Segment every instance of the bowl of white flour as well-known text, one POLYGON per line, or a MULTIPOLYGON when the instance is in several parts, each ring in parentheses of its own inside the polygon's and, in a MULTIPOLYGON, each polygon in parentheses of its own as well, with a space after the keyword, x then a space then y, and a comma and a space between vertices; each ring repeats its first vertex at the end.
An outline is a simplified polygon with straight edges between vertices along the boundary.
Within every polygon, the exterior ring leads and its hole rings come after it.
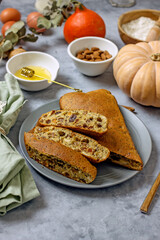
POLYGON ((157 23, 160 18, 160 11, 156 10, 146 9, 138 9, 140 10, 135 10, 127 12, 121 15, 118 20, 118 28, 120 36, 122 40, 125 44, 130 44, 130 43, 134 44, 141 41, 147 41, 147 38, 150 32, 154 27, 157 27, 157 32, 157 35, 154 37, 157 37, 159 41, 160 39, 160 29, 159 25, 158 28, 157 25, 159 23, 157 23))

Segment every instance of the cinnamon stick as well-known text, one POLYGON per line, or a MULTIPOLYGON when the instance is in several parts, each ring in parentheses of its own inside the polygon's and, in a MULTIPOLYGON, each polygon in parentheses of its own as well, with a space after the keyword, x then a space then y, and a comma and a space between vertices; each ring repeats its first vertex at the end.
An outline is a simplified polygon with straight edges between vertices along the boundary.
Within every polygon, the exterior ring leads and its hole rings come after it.
POLYGON ((132 112, 136 111, 135 110, 135 108, 127 106, 121 105, 132 112))
POLYGON ((160 182, 160 173, 159 173, 149 192, 144 201, 143 204, 142 204, 140 209, 142 213, 147 213, 150 205, 155 194, 159 186, 160 182))

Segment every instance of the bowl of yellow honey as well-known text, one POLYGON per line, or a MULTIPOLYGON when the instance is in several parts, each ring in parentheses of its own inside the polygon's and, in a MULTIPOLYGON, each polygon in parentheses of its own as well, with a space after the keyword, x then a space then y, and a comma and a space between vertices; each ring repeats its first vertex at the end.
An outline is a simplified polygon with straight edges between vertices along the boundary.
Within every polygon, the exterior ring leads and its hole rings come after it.
POLYGON ((21 88, 27 91, 39 91, 44 89, 50 86, 54 82, 57 77, 59 69, 59 64, 57 60, 57 59, 50 55, 42 52, 34 51, 27 51, 29 52, 24 52, 16 55, 7 61, 6 68, 7 72, 9 73, 17 79, 21 88))

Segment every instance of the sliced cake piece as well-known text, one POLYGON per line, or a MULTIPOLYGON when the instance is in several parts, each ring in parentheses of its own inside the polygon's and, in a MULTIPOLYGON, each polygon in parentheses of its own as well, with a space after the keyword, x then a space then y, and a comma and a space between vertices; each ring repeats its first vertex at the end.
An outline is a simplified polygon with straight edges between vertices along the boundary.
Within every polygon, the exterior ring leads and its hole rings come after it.
POLYGON ((109 156, 110 152, 109 152, 108 148, 105 147, 101 145, 95 140, 94 139, 82 134, 73 131, 65 128, 51 126, 45 127, 41 127, 37 126, 33 128, 32 132, 38 136, 44 138, 48 139, 53 140, 73 149, 74 150, 79 152, 86 157, 92 162, 95 163, 99 163, 106 160, 109 156))
POLYGON ((57 126, 67 128, 90 135, 96 136, 100 136, 104 134, 107 130, 107 118, 101 114, 89 111, 83 110, 52 110, 52 111, 42 114, 38 122, 39 125, 44 126, 57 126))
POLYGON ((83 156, 79 153, 59 143, 55 142, 52 140, 47 139, 39 137, 32 133, 24 133, 24 140, 27 152, 30 157, 31 158, 37 161, 37 162, 50 169, 67 177, 82 183, 91 183, 95 178, 97 173, 97 169, 83 156))
POLYGON ((98 112, 96 113, 103 114, 108 120, 108 131, 102 136, 97 139, 99 143, 106 147, 110 150, 110 157, 111 161, 115 163, 131 169, 138 170, 142 170, 143 166, 143 163, 136 149, 129 132, 126 125, 122 114, 115 98, 110 92, 104 89, 101 89, 93 91, 87 93, 77 92, 68 93, 60 98, 60 108, 63 109, 73 110, 76 109, 83 109, 89 111, 98 112))

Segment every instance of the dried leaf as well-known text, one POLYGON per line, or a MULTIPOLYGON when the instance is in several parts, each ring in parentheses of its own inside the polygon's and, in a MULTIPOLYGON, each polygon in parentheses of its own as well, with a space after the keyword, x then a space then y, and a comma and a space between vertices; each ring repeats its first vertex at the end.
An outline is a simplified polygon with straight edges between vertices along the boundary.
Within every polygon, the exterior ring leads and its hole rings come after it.
POLYGON ((56 11, 57 9, 57 0, 52 0, 52 2, 51 6, 52 12, 56 11))
POLYGON ((17 33, 18 36, 21 37, 25 35, 26 31, 25 25, 24 27, 20 29, 17 33))
POLYGON ((57 6, 61 8, 65 6, 68 6, 71 2, 71 0, 57 0, 57 6))
POLYGON ((28 41, 33 42, 37 41, 38 37, 38 36, 33 35, 35 34, 27 34, 22 38, 24 41, 28 41))
POLYGON ((52 13, 52 9, 48 6, 46 6, 43 10, 43 15, 46 17, 51 15, 52 13))
POLYGON ((10 40, 14 46, 17 42, 18 42, 19 38, 17 34, 12 32, 10 32, 5 36, 5 40, 10 40))
POLYGON ((0 49, 0 61, 3 57, 3 50, 1 46, 0 49))
POLYGON ((12 42, 10 40, 6 40, 2 46, 1 47, 4 53, 5 52, 6 52, 12 49, 13 47, 12 42))
POLYGON ((60 13, 56 15, 55 18, 51 20, 51 22, 54 27, 61 26, 63 22, 64 18, 62 14, 60 13))
POLYGON ((47 19, 44 17, 39 17, 38 20, 37 24, 38 28, 43 28, 47 29, 51 28, 51 22, 47 19))
POLYGON ((44 7, 45 9, 47 5, 49 8, 49 4, 48 1, 50 0, 36 0, 35 2, 35 6, 36 10, 42 14, 44 14, 44 7))
MULTIPOLYGON (((19 36, 18 32, 21 32, 23 29, 23 33, 25 28, 25 23, 22 21, 18 21, 12 25, 6 32, 6 36, 9 32, 13 32, 18 34, 19 36)), ((20 35, 22 36, 21 33, 20 35)))
POLYGON ((34 28, 29 28, 30 31, 33 32, 33 33, 38 35, 40 33, 36 32, 36 29, 34 28))
POLYGON ((0 37, 0 42, 3 40, 3 36, 1 34, 0 37))
POLYGON ((54 19, 57 15, 58 13, 57 12, 53 12, 50 16, 50 20, 54 19))

